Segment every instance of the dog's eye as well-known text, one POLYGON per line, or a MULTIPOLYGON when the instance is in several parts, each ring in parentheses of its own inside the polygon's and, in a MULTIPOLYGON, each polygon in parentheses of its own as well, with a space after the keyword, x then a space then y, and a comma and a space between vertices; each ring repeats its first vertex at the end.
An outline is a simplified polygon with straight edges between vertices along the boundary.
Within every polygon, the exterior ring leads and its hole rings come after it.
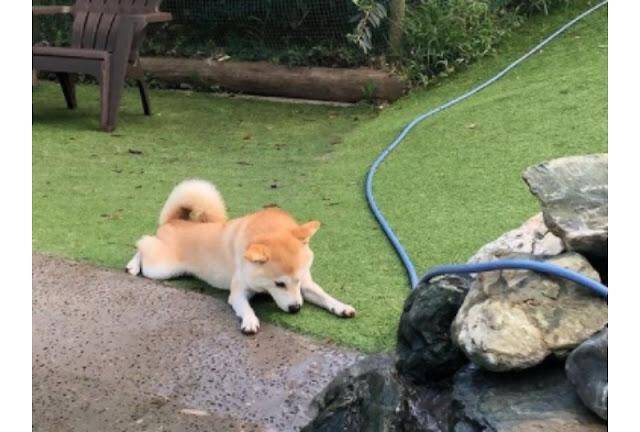
POLYGON ((286 284, 285 283, 280 281, 276 281, 275 284, 277 287, 282 288, 286 288, 286 284))

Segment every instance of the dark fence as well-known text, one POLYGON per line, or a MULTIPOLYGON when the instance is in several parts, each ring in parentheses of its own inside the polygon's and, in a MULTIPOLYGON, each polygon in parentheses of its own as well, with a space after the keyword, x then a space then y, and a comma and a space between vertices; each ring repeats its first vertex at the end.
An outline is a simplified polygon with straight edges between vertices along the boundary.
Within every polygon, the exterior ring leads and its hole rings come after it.
MULTIPOLYGON (((142 52, 146 55, 164 55, 186 57, 219 57, 225 55, 244 60, 266 60, 293 65, 324 65, 347 66, 366 63, 374 52, 365 55, 346 36, 354 30, 360 17, 360 11, 352 0, 164 0, 161 9, 172 13, 175 20, 171 23, 151 27, 142 52)), ((68 43, 70 23, 69 17, 39 17, 34 24, 33 41, 61 45, 68 43)), ((33 5, 72 4, 71 0, 34 0, 33 5)), ((382 25, 375 33, 376 42, 380 47, 379 52, 384 49, 385 39, 382 25)))
POLYGON ((330 40, 345 43, 345 37, 354 27, 353 18, 358 16, 358 9, 351 0, 166 0, 162 8, 174 14, 176 23, 194 27, 222 45, 226 45, 231 38, 244 38, 260 42, 270 46, 282 46, 293 41, 312 43, 330 40))

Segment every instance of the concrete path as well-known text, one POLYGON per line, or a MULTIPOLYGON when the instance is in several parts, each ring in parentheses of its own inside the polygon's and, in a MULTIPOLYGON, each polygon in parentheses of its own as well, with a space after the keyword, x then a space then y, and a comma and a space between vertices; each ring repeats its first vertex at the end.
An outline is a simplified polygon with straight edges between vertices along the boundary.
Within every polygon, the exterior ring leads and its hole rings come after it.
POLYGON ((311 399, 339 370, 356 360, 358 353, 323 344, 263 322, 260 333, 253 337, 243 336, 230 308, 222 301, 207 295, 175 288, 119 272, 33 254, 33 335, 32 358, 33 422, 35 431, 281 431, 296 430, 309 420, 308 405, 311 399))

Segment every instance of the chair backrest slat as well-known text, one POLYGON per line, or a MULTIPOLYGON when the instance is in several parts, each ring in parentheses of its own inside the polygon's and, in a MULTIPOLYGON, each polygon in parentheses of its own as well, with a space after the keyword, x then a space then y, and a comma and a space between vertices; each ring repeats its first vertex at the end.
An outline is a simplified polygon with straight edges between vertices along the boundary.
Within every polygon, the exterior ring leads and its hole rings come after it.
POLYGON ((94 48, 100 50, 106 50, 108 46, 108 40, 112 29, 114 25, 117 14, 113 13, 104 13, 98 27, 94 48))
POLYGON ((110 51, 115 47, 116 40, 117 34, 117 29, 119 28, 122 17, 120 14, 115 14, 114 18, 110 29, 105 40, 105 50, 110 51))
POLYGON ((88 19, 88 13, 85 11, 75 11, 74 20, 72 30, 72 46, 78 48, 82 46, 82 40, 84 33, 87 17, 88 19))
POLYGON ((72 44, 74 48, 97 49, 111 51, 114 47, 116 34, 120 24, 121 16, 149 13, 158 11, 162 0, 76 0, 73 8, 74 12, 74 20, 72 34, 72 44))
POLYGON ((94 48, 98 29, 102 18, 103 13, 92 12, 88 14, 84 28, 84 33, 82 39, 81 46, 84 48, 94 48))

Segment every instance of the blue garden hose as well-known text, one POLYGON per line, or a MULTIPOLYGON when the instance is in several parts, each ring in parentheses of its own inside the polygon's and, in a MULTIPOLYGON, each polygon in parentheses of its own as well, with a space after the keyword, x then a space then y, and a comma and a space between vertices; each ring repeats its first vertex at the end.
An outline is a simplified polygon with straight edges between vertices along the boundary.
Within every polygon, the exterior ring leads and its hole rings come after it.
MULTIPOLYGON (((409 256, 377 205, 373 192, 373 179, 378 168, 386 158, 404 139, 415 126, 428 118, 469 98, 499 80, 513 69, 528 59, 561 34, 584 18, 607 4, 606 0, 590 8, 562 26, 522 56, 492 77, 463 94, 415 118, 408 124, 404 128, 391 144, 384 149, 372 164, 366 176, 365 193, 370 209, 387 237, 394 248, 407 272, 411 285, 414 289, 419 282, 415 267, 409 256)), ((570 280, 586 287, 607 299, 608 287, 579 273, 549 263, 530 260, 512 260, 506 259, 477 264, 446 265, 433 268, 422 279, 427 281, 434 277, 446 274, 474 273, 503 269, 526 269, 549 274, 570 280)))
POLYGON ((587 277, 580 273, 552 264, 544 262, 526 259, 502 259, 488 262, 459 265, 444 265, 431 268, 422 278, 422 282, 425 283, 438 276, 449 274, 456 274, 475 273, 506 269, 514 269, 531 270, 566 279, 589 288, 602 297, 607 298, 608 294, 607 287, 593 279, 587 277))

